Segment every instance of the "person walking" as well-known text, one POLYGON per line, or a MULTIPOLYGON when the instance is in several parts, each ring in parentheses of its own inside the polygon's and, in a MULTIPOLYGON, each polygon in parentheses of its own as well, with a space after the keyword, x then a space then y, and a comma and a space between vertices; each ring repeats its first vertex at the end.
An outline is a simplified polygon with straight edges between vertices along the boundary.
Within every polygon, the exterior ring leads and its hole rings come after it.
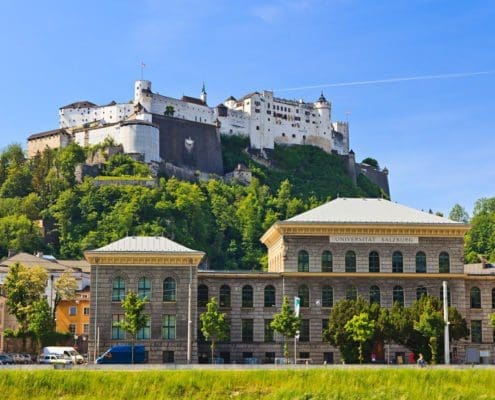
POLYGON ((419 356, 417 360, 417 363, 420 368, 423 368, 425 365, 425 361, 423 356, 422 353, 419 353, 419 356))

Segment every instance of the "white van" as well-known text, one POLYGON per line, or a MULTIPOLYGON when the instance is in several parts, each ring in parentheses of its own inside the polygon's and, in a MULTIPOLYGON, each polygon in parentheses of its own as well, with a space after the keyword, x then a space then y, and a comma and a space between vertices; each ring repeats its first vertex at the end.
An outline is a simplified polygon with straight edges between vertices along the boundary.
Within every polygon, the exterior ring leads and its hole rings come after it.
POLYGON ((44 347, 42 351, 42 355, 59 355, 63 357, 67 357, 70 358, 73 364, 82 364, 84 361, 83 357, 72 347, 56 346, 50 346, 48 347, 44 347))

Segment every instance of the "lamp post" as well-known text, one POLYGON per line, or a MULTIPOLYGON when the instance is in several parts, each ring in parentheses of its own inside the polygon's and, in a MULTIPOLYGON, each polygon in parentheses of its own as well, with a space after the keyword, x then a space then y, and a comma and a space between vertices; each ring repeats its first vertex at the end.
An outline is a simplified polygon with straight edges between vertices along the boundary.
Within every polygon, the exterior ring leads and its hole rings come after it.
POLYGON ((297 340, 298 340, 300 336, 300 332, 301 331, 297 330, 295 335, 294 338, 294 365, 298 364, 297 363, 297 340))

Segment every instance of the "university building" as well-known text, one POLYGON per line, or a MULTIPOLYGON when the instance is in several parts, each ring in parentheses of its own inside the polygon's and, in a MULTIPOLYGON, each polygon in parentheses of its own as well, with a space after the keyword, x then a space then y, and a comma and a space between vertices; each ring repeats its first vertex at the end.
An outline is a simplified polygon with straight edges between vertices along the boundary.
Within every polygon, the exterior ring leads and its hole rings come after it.
MULTIPOLYGON (((488 321, 495 305, 495 270, 486 264, 463 265, 463 238, 470 226, 381 199, 355 199, 339 198, 287 220, 275 223, 261 238, 268 250, 268 272, 234 271, 213 271, 201 269, 204 253, 189 249, 162 237, 127 237, 102 248, 86 252, 85 257, 91 265, 90 359, 115 344, 128 342, 123 331, 113 324, 124 317, 120 301, 130 289, 149 299, 145 311, 150 317, 148 326, 140 331, 138 341, 146 346, 149 362, 156 363, 210 362, 210 349, 200 332, 199 317, 211 296, 216 298, 230 325, 230 338, 217 346, 217 355, 226 363, 260 362, 272 363, 282 355, 281 338, 270 329, 270 322, 280 310, 283 296, 301 298, 301 327, 296 356, 316 364, 341 362, 341 356, 338 350, 322 340, 322 331, 326 328, 333 305, 343 299, 363 298, 390 308, 395 301, 408 307, 424 293, 441 297, 442 281, 447 281, 449 303, 458 309, 466 319, 471 332, 470 338, 451 344, 452 360, 463 360, 467 351, 481 351, 482 361, 493 362, 493 329, 488 321)), ((377 360, 404 357, 408 349, 393 343, 388 350, 376 345, 377 360)))

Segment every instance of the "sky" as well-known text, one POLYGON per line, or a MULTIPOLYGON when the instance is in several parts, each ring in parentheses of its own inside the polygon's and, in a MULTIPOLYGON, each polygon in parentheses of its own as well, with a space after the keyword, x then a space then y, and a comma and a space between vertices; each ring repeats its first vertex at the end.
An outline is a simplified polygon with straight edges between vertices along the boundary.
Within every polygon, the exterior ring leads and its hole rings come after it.
POLYGON ((171 97, 198 96, 203 82, 206 86, 209 105, 216 105, 231 95, 239 97, 252 91, 272 89, 277 97, 315 101, 322 92, 332 104, 333 120, 349 120, 351 146, 358 162, 369 156, 377 159, 381 167, 388 167, 392 200, 418 209, 448 213, 456 202, 471 212, 476 199, 495 196, 495 2, 475 0, 271 0, 261 1, 205 0, 35 1, 3 2, 0 14, 0 46, 3 52, 0 75, 4 77, 3 94, 0 98, 0 151, 13 142, 25 146, 28 135, 58 127, 58 107, 80 100, 88 100, 100 104, 129 101, 133 96, 133 81, 141 77, 152 81, 152 90, 171 97), (397 79, 423 76, 433 78, 405 80, 397 79), (370 83, 345 85, 339 84, 365 81, 370 83))

